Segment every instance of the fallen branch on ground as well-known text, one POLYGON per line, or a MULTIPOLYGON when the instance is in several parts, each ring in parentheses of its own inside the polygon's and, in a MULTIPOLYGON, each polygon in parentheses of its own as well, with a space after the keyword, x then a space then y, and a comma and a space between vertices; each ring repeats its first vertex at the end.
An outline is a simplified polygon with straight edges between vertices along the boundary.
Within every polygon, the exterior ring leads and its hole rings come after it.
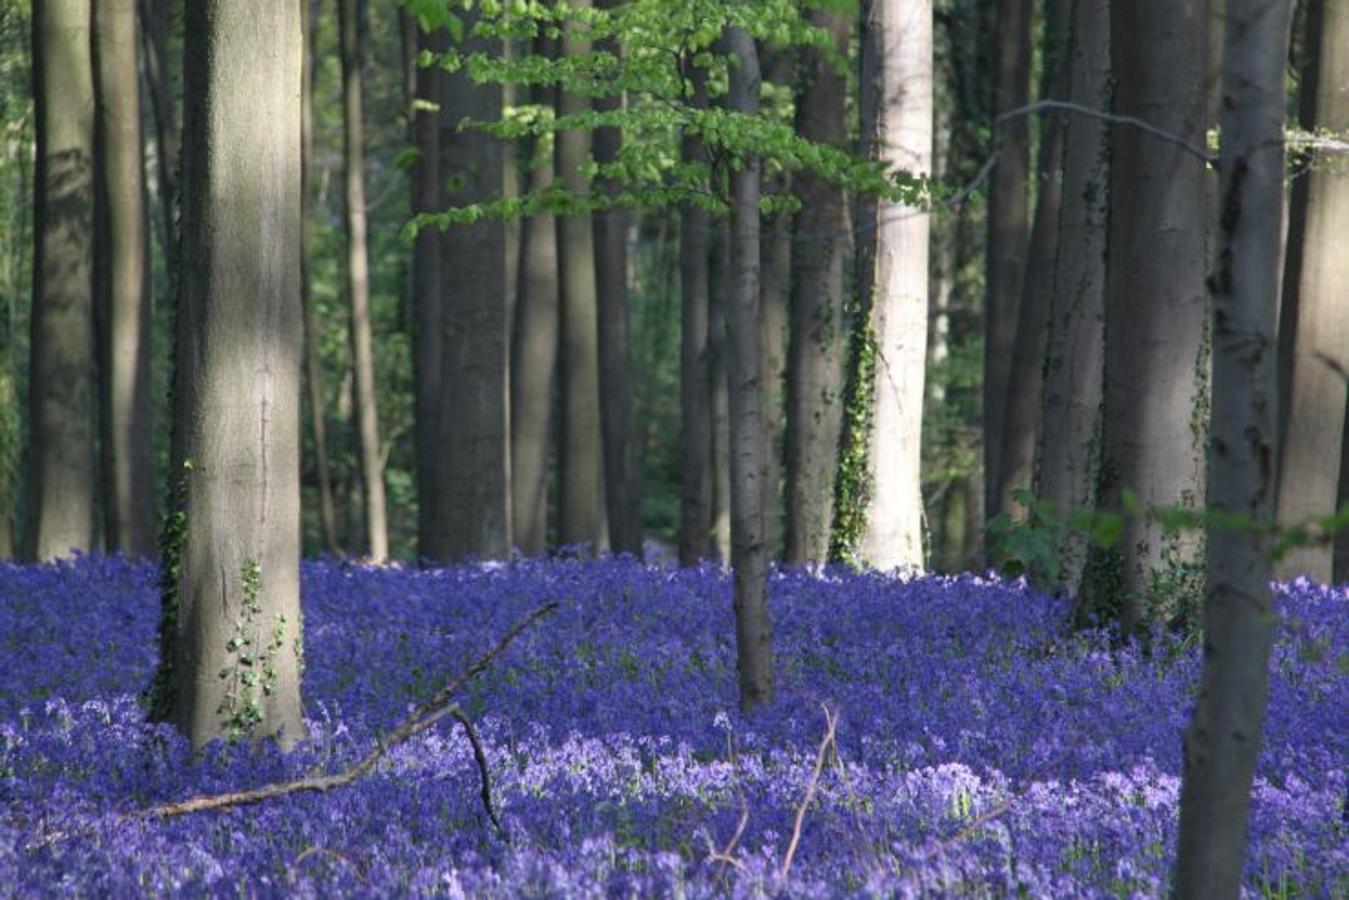
POLYGON ((785 881, 790 870, 795 852, 798 846, 806 810, 814 798, 829 749, 835 743, 838 714, 822 703, 825 716, 826 730, 818 749, 816 762, 804 796, 796 811, 792 835, 780 871, 780 878, 785 881))

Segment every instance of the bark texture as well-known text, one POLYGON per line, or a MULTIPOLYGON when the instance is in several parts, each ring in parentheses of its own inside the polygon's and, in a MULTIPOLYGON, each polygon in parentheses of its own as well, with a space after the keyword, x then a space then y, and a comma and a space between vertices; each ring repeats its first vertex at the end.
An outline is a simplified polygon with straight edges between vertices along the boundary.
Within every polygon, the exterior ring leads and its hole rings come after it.
POLYGON ((37 0, 32 7, 32 23, 36 133, 34 285, 30 343, 27 557, 43 561, 93 549, 95 536, 96 414, 92 281, 94 183, 93 82, 90 43, 90 0, 37 0))
POLYGON ((388 558, 388 527, 375 386, 365 194, 363 131, 363 84, 364 38, 360 21, 362 14, 360 0, 338 0, 342 69, 345 174, 346 282, 350 308, 349 337, 354 379, 355 440, 361 476, 364 543, 369 559, 378 565, 388 558))
MULTIPOLYGON (((1342 243, 1349 230, 1349 169, 1334 157, 1313 155, 1306 173, 1294 182, 1279 334, 1280 386, 1279 475, 1277 517, 1280 526, 1290 526, 1332 514, 1336 510, 1346 404, 1346 383, 1343 373, 1349 366, 1349 260, 1342 243)), ((1349 129, 1349 9, 1344 3, 1313 0, 1308 4, 1306 34, 1309 55, 1301 86, 1301 120, 1305 130, 1325 129, 1341 134, 1349 129)), ((1275 567, 1281 580, 1304 574, 1322 583, 1332 582, 1332 544, 1296 548, 1275 567)))
POLYGON ((189 4, 186 23, 182 289, 178 326, 175 407, 185 519, 176 579, 166 584, 165 611, 172 651, 162 663, 172 670, 169 719, 197 746, 222 735, 276 736, 286 745, 303 737, 299 676, 299 410, 302 325, 299 300, 301 27, 299 6, 263 0, 202 0, 189 4))
MULTIPOLYGON (((449 560, 472 556, 488 559, 505 557, 511 549, 508 378, 509 364, 504 226, 499 220, 451 227, 442 237, 441 260, 442 302, 439 321, 442 364, 439 389, 435 538, 423 552, 435 560, 449 560)), ((501 90, 495 85, 474 85, 463 70, 448 76, 440 148, 441 183, 454 185, 446 201, 452 207, 499 198, 502 182, 502 144, 479 129, 458 128, 462 119, 496 121, 501 114, 501 90)), ((496 42, 467 36, 460 49, 465 52, 500 52, 496 42)), ((465 36, 471 33, 472 21, 465 21, 465 36)))
MULTIPOLYGON (((808 172, 800 172, 792 185, 801 206, 794 223, 799 242, 795 248, 790 296, 790 341, 788 367, 786 441, 787 463, 787 514, 784 558, 789 564, 824 563, 828 557, 843 418, 847 344, 844 285, 844 256, 849 247, 843 190, 808 172)), ((809 47, 802 49, 795 123, 797 132, 806 139, 843 148, 848 140, 846 113, 847 78, 820 48, 809 47)), ((850 18, 835 12, 812 10, 809 14, 812 23, 829 31, 840 59, 845 57, 851 30, 850 18)))
MULTIPOLYGON (((1207 432, 1207 315, 1204 162, 1191 152, 1137 128, 1116 127, 1112 134, 1102 478, 1102 506, 1117 508, 1124 490, 1133 492, 1143 506, 1204 505, 1204 445, 1207 432)), ((1208 24, 1205 3, 1179 4, 1159 0, 1111 5, 1111 50, 1115 114, 1138 117, 1196 147, 1203 148, 1207 121, 1203 88, 1208 24)), ((1129 515, 1118 546, 1119 566, 1104 567, 1111 582, 1098 590, 1115 595, 1125 630, 1134 630, 1153 614, 1165 619, 1189 613, 1199 594, 1199 534, 1164 537, 1159 523, 1141 515, 1129 515)))
MULTIPOLYGON (((760 320, 759 316, 760 214, 760 160, 751 156, 731 176, 730 283, 726 307, 728 334, 730 497, 732 525, 731 542, 740 708, 748 714, 771 700, 774 692, 771 622, 767 605, 764 518, 764 463, 766 451, 761 410, 760 320)), ((732 63, 727 107, 746 116, 758 113, 760 74, 755 42, 743 28, 728 26, 722 38, 732 63)))
MULTIPOLYGON (((561 293, 561 365, 562 405, 559 456, 559 542, 565 545, 581 545, 598 554, 607 544, 604 461, 601 440, 597 293, 594 237, 589 216, 563 216, 558 222, 558 253, 561 293)), ((555 141, 558 176, 568 192, 582 196, 590 191, 584 168, 590 158, 590 136, 588 131, 575 130, 556 133, 555 141)), ((569 22, 563 31, 561 51, 563 58, 589 52, 589 40, 583 37, 576 22, 569 22)), ((561 90, 557 106, 561 116, 582 112, 590 107, 586 97, 561 90)), ((571 3, 573 8, 588 8, 591 0, 571 3)))
MULTIPOLYGON (((867 449, 866 482, 868 506, 857 555, 863 564, 884 570, 921 568, 924 562, 920 457, 927 332, 929 219, 925 210, 882 200, 870 207, 870 218, 860 223, 858 276, 875 350, 872 384, 873 418, 867 449)), ((864 133, 864 152, 888 168, 920 176, 930 173, 933 123, 933 79, 932 4, 928 1, 902 3, 897 0, 869 0, 863 4, 862 83, 869 130, 864 133)))
MULTIPOLYGON (((1277 386, 1274 349, 1279 290, 1280 228, 1284 189, 1284 87, 1290 5, 1286 0, 1228 0, 1223 76, 1220 240, 1214 275, 1213 358, 1213 405, 1208 503, 1213 511, 1268 526, 1274 515, 1277 386)), ((1203 667, 1191 722, 1186 733, 1175 890, 1178 898, 1237 897, 1241 891, 1251 789, 1260 744, 1268 690, 1268 664, 1274 626, 1269 539, 1261 529, 1212 528, 1208 536, 1203 667)))
POLYGON ((149 287, 149 248, 145 177, 143 165, 136 9, 135 0, 95 0, 93 12, 96 156, 96 297, 100 347, 101 439, 105 549, 148 558, 157 552, 158 523, 155 505, 155 474, 151 402, 151 297, 149 287))

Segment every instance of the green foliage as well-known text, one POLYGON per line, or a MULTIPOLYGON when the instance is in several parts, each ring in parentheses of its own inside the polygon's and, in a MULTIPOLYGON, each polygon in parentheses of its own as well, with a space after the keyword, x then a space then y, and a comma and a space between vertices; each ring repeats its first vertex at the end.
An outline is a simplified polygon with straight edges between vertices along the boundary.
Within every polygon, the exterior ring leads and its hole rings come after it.
POLYGON ((866 524, 866 512, 870 489, 868 459, 874 412, 874 380, 877 350, 874 330, 867 319, 864 324, 854 329, 851 364, 844 415, 844 432, 836 492, 835 515, 831 537, 830 558, 854 566, 859 564, 855 554, 866 524))
POLYGON ((186 508, 187 480, 194 466, 192 459, 184 459, 181 471, 173 482, 160 534, 161 565, 159 576, 161 612, 157 628, 159 659, 155 674, 143 700, 148 707, 148 717, 154 721, 166 721, 171 718, 176 690, 176 648, 180 614, 180 584, 183 549, 187 541, 189 524, 186 508))
MULTIPOLYGON (((227 682, 227 689, 217 710, 224 734, 232 740, 252 737, 265 718, 263 700, 276 692, 279 676, 276 665, 279 652, 286 647, 287 617, 278 612, 269 631, 264 632, 262 620, 263 610, 260 595, 262 573, 260 565, 250 559, 242 568, 241 613, 235 622, 235 628, 225 647, 232 660, 218 672, 218 677, 227 682)), ((297 643, 292 646, 297 655, 302 654, 302 646, 297 643)))

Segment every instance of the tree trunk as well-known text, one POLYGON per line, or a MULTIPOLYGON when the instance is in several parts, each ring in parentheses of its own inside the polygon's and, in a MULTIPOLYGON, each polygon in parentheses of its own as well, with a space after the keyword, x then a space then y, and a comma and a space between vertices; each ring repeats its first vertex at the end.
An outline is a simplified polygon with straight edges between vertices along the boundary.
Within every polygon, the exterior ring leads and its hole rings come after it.
MULTIPOLYGON (((1340 243, 1349 231, 1349 171, 1328 155, 1312 155, 1309 169, 1294 182, 1280 327, 1280 401, 1278 523, 1286 527, 1335 512, 1344 427, 1346 384, 1342 373, 1349 365, 1349 262, 1340 243)), ((1309 54, 1301 86, 1301 116, 1304 129, 1343 133, 1349 129, 1349 54, 1349 8, 1343 3, 1314 0, 1308 4, 1306 38, 1309 54)), ((1328 544, 1296 548, 1275 567, 1280 579, 1305 574, 1322 583, 1332 583, 1333 546, 1328 544)))
POLYGON ((36 130, 34 299, 31 319, 29 401, 29 530, 27 555, 39 562, 93 549, 95 536, 96 414, 92 286, 94 164, 93 155, 93 86, 90 40, 90 0, 36 0, 32 21, 36 130))
MULTIPOLYGON (((1020 299, 1025 276, 1028 230, 1029 123, 1026 116, 1017 116, 996 126, 992 137, 997 160, 989 185, 987 223, 983 414, 985 515, 990 518, 1002 511, 998 506, 999 466, 1004 439, 1005 403, 1015 341, 1020 299)), ((996 93, 994 112, 997 116, 1026 105, 1029 96, 1030 80, 1032 3, 1028 0, 998 0, 996 18, 996 93)))
MULTIPOLYGON (((1008 514, 1024 516, 1024 507, 1013 498, 1017 491, 1030 491, 1036 465, 1035 448, 1041 413, 1050 305, 1054 287, 1055 262, 1058 255, 1063 168, 1067 120, 1062 114, 1052 113, 1042 117, 1036 174, 1038 190, 1008 377, 1003 402, 1003 430, 998 467, 998 511, 1008 514)), ((1047 0, 1041 95, 1051 99, 1064 99, 1066 92, 1066 68, 1072 0, 1047 0)))
POLYGON ((144 44, 144 61, 155 136, 156 168, 161 221, 161 244, 167 266, 171 273, 176 265, 177 249, 177 233, 176 216, 178 204, 178 129, 173 102, 172 73, 177 71, 170 59, 170 14, 175 4, 165 0, 139 0, 141 31, 144 44))
MULTIPOLYGON (((713 475, 711 454, 712 436, 708 247, 709 215, 702 207, 689 203, 680 212, 679 261, 681 304, 680 399, 681 403, 679 563, 683 566, 693 566, 706 557, 712 523, 713 475)), ((693 133, 685 133, 681 143, 681 158, 685 163, 706 162, 708 153, 693 133)), ((707 101, 704 69, 692 68, 693 106, 704 106, 707 101)))
MULTIPOLYGON (((1132 491, 1144 506, 1202 505, 1204 501, 1204 444, 1207 431, 1207 315, 1204 162, 1193 153, 1137 128, 1115 127, 1112 138, 1101 503, 1106 508, 1117 508, 1124 491, 1132 491)), ((1111 50, 1115 114, 1138 117, 1200 149, 1204 146, 1207 116, 1203 85, 1208 25, 1205 3, 1146 2, 1111 4, 1111 50)), ((1157 521, 1141 515, 1128 515, 1116 553, 1120 553, 1119 583, 1092 587, 1098 598, 1117 591, 1124 629, 1131 632, 1153 615, 1165 620, 1189 615, 1198 598, 1200 536, 1191 532, 1168 538, 1157 521)))
MULTIPOLYGON (((731 288, 730 231, 727 222, 721 220, 713 223, 708 268, 709 290, 709 362, 711 429, 711 447, 710 458, 712 485, 710 545, 705 553, 724 565, 730 563, 732 550, 732 519, 731 498, 732 494, 729 380, 727 358, 729 354, 727 308, 731 288)), ((719 173, 713 179, 722 183, 722 177, 719 173)))
MULTIPOLYGON (((764 527, 764 479, 766 447, 761 411, 760 358, 760 161, 751 155, 731 175, 730 279, 726 306, 729 391, 729 451, 731 476, 732 554, 740 708, 748 714, 771 700, 774 692, 771 622, 766 597, 766 555, 764 527)), ((748 117, 759 113, 760 72, 754 41, 743 28, 728 27, 721 38, 732 59, 727 108, 748 117)))
MULTIPOLYGON (((629 553, 641 559, 643 551, 638 450, 633 421, 633 380, 630 352, 627 277, 627 216, 620 208, 594 214, 593 223, 598 310, 600 400, 603 452, 604 489, 611 547, 615 553, 629 553)), ((617 159, 623 137, 617 128, 600 128, 593 133, 595 163, 606 164, 617 159)), ((621 97, 613 95, 594 98, 596 111, 619 109, 621 97)), ((596 47, 618 56, 618 44, 608 39, 596 47)), ((600 0, 600 8, 614 8, 617 0, 600 0)), ((612 194, 618 190, 616 181, 603 186, 612 194)))
MULTIPOLYGON (((844 285, 844 255, 848 248, 846 209, 842 190, 805 170, 797 174, 793 186, 801 207, 794 220, 797 240, 790 297, 791 334, 787 394, 787 509, 785 561, 792 564, 824 563, 828 556, 843 418, 847 337, 844 285)), ((848 138, 845 76, 820 48, 803 48, 795 128, 803 138, 845 149, 848 138)), ((811 10, 810 22, 829 31, 840 59, 845 57, 852 27, 848 16, 824 10, 811 10)))
MULTIPOLYGON (((920 477, 920 454, 927 330, 929 217, 922 209, 882 200, 874 204, 861 244, 869 244, 858 270, 875 350, 872 429, 867 447, 866 483, 869 501, 857 555, 862 563, 883 570, 923 567, 922 504, 920 477)), ((932 6, 930 0, 904 4, 896 0, 867 0, 863 5, 862 83, 870 130, 863 134, 865 155, 881 161, 889 171, 902 170, 919 177, 930 173, 933 117, 932 6)))
MULTIPOLYGON (((470 556, 494 560, 508 555, 512 544, 511 521, 509 405, 509 358, 503 222, 496 220, 452 227, 442 237, 441 259, 442 301, 439 324, 442 362, 437 430, 436 538, 422 553, 439 561, 470 556)), ((446 200, 452 207, 499 198, 502 184, 503 147, 500 141, 479 130, 457 128, 462 118, 493 122, 501 117, 501 92, 498 85, 474 85, 462 69, 447 77, 439 160, 441 183, 455 185, 446 200)), ((466 36, 461 52, 500 52, 498 42, 466 36)), ((470 35, 473 21, 464 22, 464 35, 470 35)))
MULTIPOLYGON (((414 371, 414 458, 418 503, 418 556, 432 560, 438 527, 435 518, 438 494, 435 478, 439 468, 438 417, 442 366, 440 313, 442 284, 441 258, 442 236, 438 229, 427 227, 418 232, 412 251, 413 313, 415 328, 412 344, 414 371)), ((418 102, 413 121, 417 155, 413 170, 412 211, 416 213, 443 211, 447 204, 440 172, 440 124, 445 93, 446 72, 438 66, 419 67, 416 74, 416 95, 418 102)), ((441 54, 448 48, 446 31, 418 32, 417 45, 419 53, 441 54)))
POLYGON ((314 77, 317 0, 301 0, 302 28, 305 42, 302 78, 302 162, 301 166, 302 234, 300 253, 301 277, 301 298, 304 334, 304 381, 308 400, 315 458, 320 529, 324 550, 335 557, 340 551, 326 437, 326 406, 324 401, 318 352, 319 327, 312 291, 312 258, 314 241, 313 207, 315 202, 312 182, 313 150, 313 118, 312 101, 314 77))
POLYGON ((101 436, 105 549, 145 558, 156 555, 158 526, 155 508, 155 471, 151 409, 149 251, 145 183, 143 167, 135 0, 95 0, 93 11, 96 157, 95 280, 96 317, 99 324, 101 436))
MULTIPOLYGON (((1063 180, 1044 369, 1043 407, 1037 445, 1035 494, 1065 518, 1075 510, 1090 510, 1095 505, 1103 381, 1106 244, 1109 201, 1109 126, 1099 118, 1071 115, 1066 123, 1063 180)), ((1073 5, 1068 80, 1068 100, 1095 110, 1110 108, 1109 51, 1109 0, 1074 0, 1073 5)), ((1074 595, 1079 588, 1088 548, 1083 535, 1073 535, 1064 558, 1059 586, 1074 595)))
POLYGON ((342 63, 347 257, 347 285, 350 308, 350 343, 354 375, 356 443, 363 493, 364 546, 372 563, 381 564, 388 558, 388 526, 375 390, 364 177, 362 70, 364 58, 364 36, 362 32, 360 0, 338 0, 342 63))
MULTIPOLYGON (((597 292, 592 224, 589 216, 564 216, 558 221, 561 322, 562 415, 559 454, 559 540, 561 544, 585 546, 595 554, 605 549, 606 535, 603 453, 601 443, 597 292)), ((590 155, 590 134, 584 130, 557 132, 555 139, 558 174, 568 193, 585 196, 590 190, 584 170, 590 155)), ((575 22, 568 22, 563 31, 561 53, 564 58, 588 53, 589 42, 575 22)), ((590 102, 582 95, 559 91, 558 114, 569 115, 587 111, 590 102)), ((589 8, 591 0, 578 0, 572 8, 589 8)))
POLYGON ((287 747, 303 737, 300 697, 299 499, 300 297, 300 115, 302 36, 299 6, 263 0, 200 0, 189 4, 186 23, 182 259, 175 395, 183 514, 166 550, 164 612, 171 651, 160 661, 169 678, 168 718, 198 747, 221 735, 275 736, 287 747))
MULTIPOLYGON (((1341 529, 1336 533, 1333 552, 1333 584, 1342 584, 1349 581, 1349 529, 1341 529)), ((1342 451, 1341 455, 1337 497, 1337 509, 1344 509, 1349 503, 1349 452, 1342 451)), ((1349 448, 1349 408, 1345 414, 1345 423, 1341 446, 1349 448)))
MULTIPOLYGON (((547 547, 549 441, 554 431, 550 427, 558 350, 559 298, 556 217, 542 212, 522 222, 520 291, 512 339, 511 412, 513 521, 516 547, 527 556, 541 555, 547 547)), ((529 175, 529 193, 547 192, 554 184, 554 156, 551 138, 537 139, 529 175)), ((550 86, 534 86, 532 103, 552 107, 557 92, 550 86)), ((556 55, 556 41, 541 34, 535 40, 535 54, 546 59, 556 55)))
MULTIPOLYGON (((1212 425, 1209 479, 1211 510, 1265 527, 1274 519, 1277 384, 1274 352, 1279 288, 1280 232, 1284 170, 1283 130, 1289 3, 1264 0, 1228 0, 1223 78, 1220 241, 1214 280, 1212 425)), ((1251 789, 1260 743, 1267 697, 1269 656, 1274 627, 1269 536, 1261 529, 1214 528, 1209 532, 1203 668, 1191 723, 1186 731, 1176 889, 1179 898, 1237 897, 1241 890, 1251 789)))

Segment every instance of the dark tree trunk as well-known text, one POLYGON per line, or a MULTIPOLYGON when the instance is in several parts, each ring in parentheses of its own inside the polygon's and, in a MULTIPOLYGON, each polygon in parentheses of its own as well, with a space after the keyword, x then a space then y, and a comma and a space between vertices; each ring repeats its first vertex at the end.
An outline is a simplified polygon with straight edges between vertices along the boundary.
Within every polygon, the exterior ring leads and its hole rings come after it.
POLYGON ((168 0, 139 0, 142 39, 144 44, 144 63, 155 136, 156 169, 161 221, 161 244, 166 262, 171 272, 176 264, 177 247, 178 163, 178 126, 174 112, 172 74, 177 70, 171 61, 169 48, 171 12, 177 4, 168 0))

